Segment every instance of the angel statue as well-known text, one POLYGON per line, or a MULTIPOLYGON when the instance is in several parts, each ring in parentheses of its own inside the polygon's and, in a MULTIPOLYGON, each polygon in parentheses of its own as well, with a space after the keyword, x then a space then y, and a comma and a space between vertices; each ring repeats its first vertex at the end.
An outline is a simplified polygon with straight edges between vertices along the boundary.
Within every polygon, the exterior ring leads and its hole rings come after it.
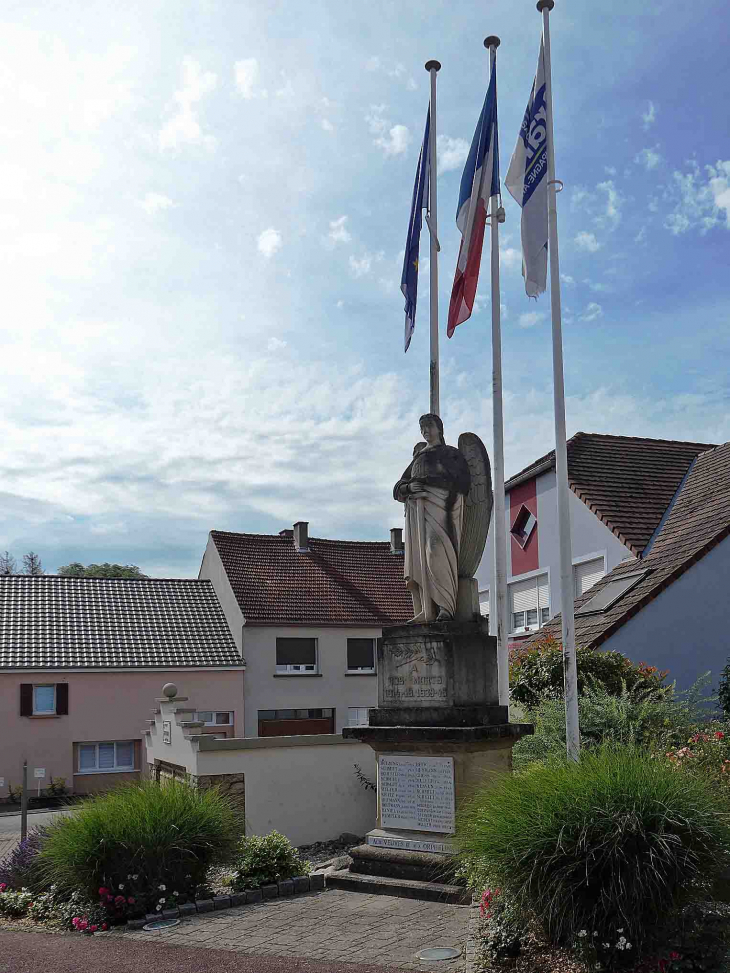
POLYGON ((414 611, 413 624, 433 620, 435 605, 437 621, 451 620, 456 616, 460 590, 459 579, 472 579, 483 553, 492 510, 492 495, 490 465, 486 450, 480 439, 472 433, 464 433, 459 437, 458 448, 446 445, 440 416, 426 413, 419 421, 424 442, 415 444, 412 461, 394 487, 393 498, 405 504, 405 550, 404 573, 406 585, 413 599, 414 611))

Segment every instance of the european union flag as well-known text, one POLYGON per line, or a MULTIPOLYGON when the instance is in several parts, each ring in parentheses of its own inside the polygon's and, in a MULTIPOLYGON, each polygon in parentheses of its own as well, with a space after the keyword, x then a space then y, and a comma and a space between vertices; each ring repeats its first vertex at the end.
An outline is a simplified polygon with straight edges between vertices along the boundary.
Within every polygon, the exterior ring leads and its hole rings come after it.
POLYGON ((428 198, 430 169, 429 146, 430 108, 426 120, 425 132, 416 174, 401 283, 401 290, 406 300, 405 307, 405 349, 407 353, 415 326, 420 238, 422 226, 422 209, 428 206, 428 198))

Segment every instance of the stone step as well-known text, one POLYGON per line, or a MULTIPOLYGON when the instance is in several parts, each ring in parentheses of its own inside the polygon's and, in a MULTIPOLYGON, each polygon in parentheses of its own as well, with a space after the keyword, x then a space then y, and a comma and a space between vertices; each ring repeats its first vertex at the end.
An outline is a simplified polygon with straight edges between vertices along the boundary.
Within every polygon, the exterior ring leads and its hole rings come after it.
POLYGON ((454 868, 451 858, 441 854, 380 847, 365 844, 350 849, 352 863, 349 867, 351 872, 361 874, 444 884, 452 884, 454 868))
POLYGON ((463 887, 439 883, 354 873, 348 870, 340 870, 326 874, 326 887, 368 894, 381 894, 427 901, 435 901, 450 904, 470 904, 472 893, 463 887))

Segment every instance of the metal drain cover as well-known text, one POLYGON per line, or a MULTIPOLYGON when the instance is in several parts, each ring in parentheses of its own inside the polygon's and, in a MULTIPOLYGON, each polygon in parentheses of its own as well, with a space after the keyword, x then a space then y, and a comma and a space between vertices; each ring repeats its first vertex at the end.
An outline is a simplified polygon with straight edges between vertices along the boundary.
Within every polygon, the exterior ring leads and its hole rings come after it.
POLYGON ((160 919, 146 924, 143 928, 144 931, 157 931, 173 927, 181 923, 179 919, 160 919))
POLYGON ((453 947, 431 947, 420 950, 417 955, 420 960, 432 962, 435 961, 452 960, 460 956, 463 951, 459 948, 453 947))

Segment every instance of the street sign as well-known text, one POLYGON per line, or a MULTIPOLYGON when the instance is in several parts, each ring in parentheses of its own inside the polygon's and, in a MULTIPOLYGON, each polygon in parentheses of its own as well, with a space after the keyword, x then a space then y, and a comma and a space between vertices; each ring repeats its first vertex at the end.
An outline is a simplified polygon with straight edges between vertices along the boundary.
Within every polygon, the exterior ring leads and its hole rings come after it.
POLYGON ((34 768, 34 778, 39 779, 45 778, 46 774, 45 768, 34 768))

